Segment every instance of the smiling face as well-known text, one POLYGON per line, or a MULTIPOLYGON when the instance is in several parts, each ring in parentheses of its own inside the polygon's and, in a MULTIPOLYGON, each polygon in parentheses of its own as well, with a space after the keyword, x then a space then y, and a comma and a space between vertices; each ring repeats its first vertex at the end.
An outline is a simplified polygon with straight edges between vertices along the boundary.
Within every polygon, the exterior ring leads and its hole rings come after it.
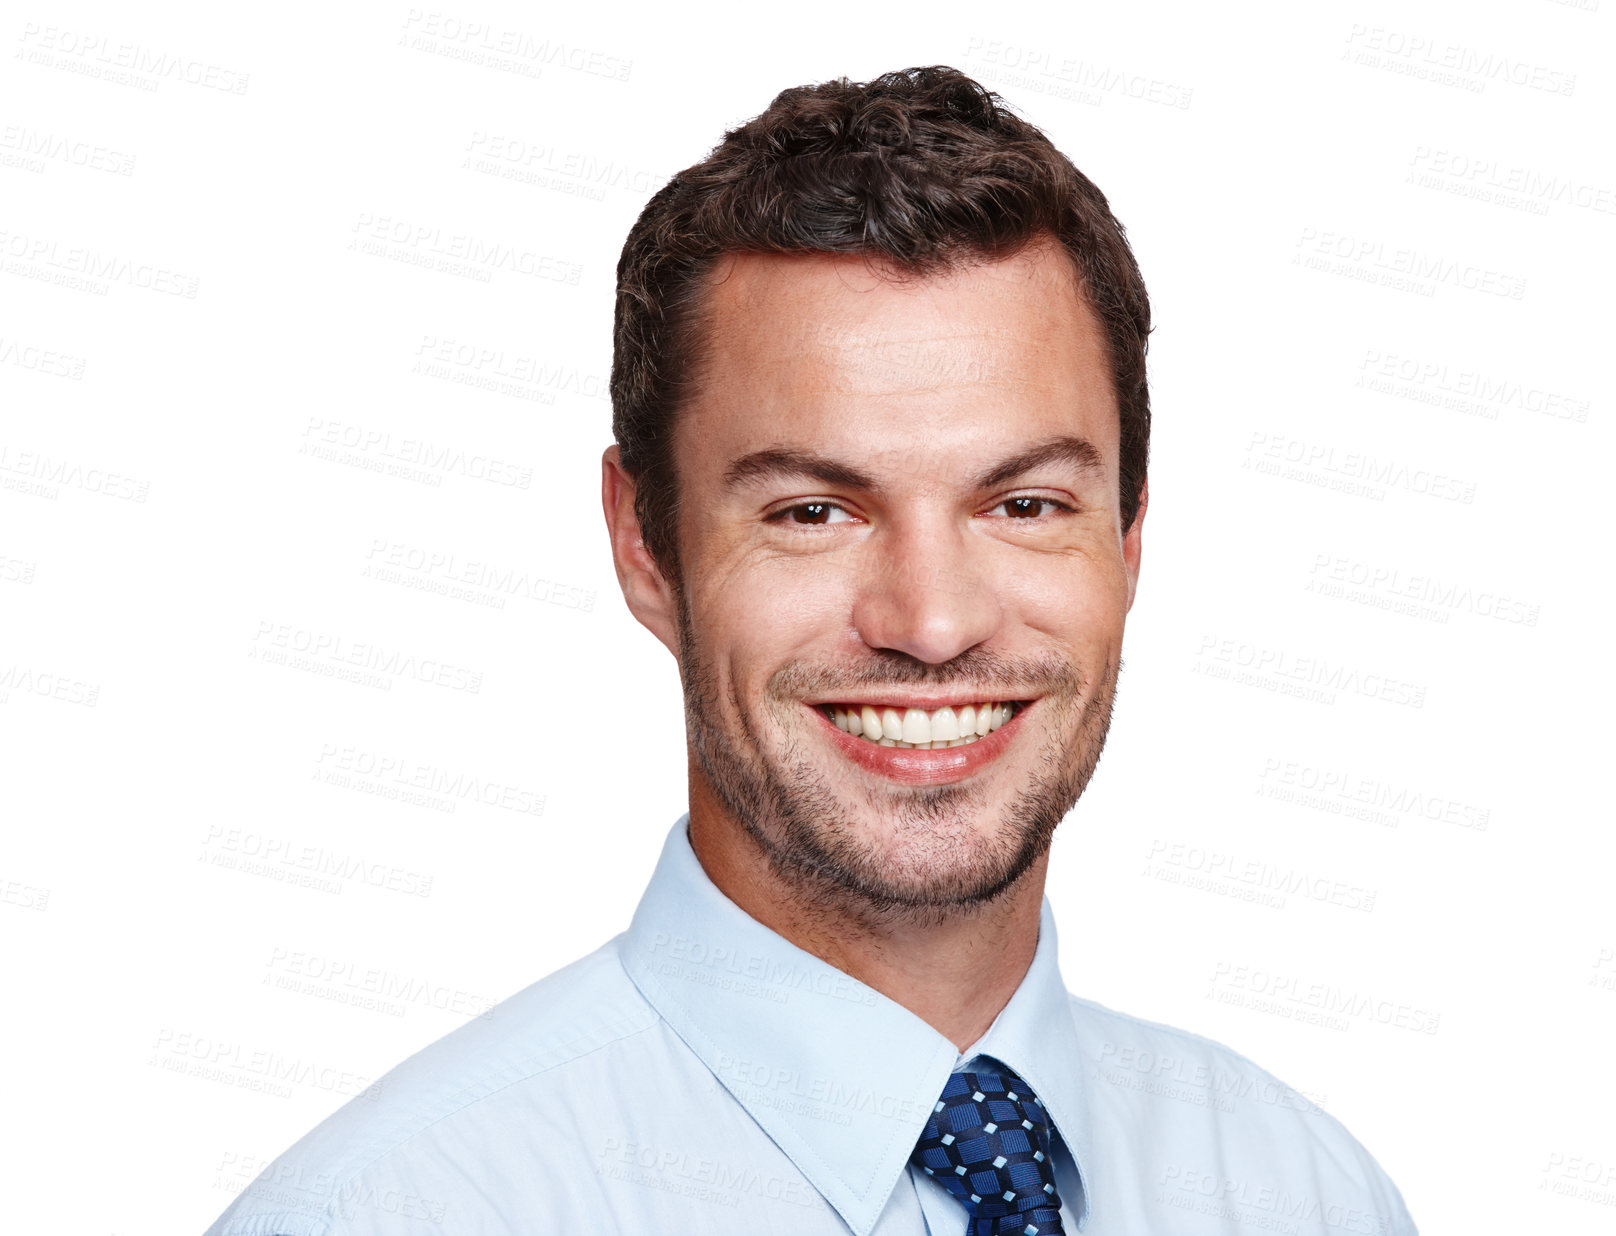
POLYGON ((1037 244, 1016 256, 903 283, 878 277, 861 257, 743 255, 723 260, 711 285, 706 363, 675 431, 683 586, 658 598, 628 590, 636 614, 678 652, 686 692, 693 820, 710 813, 809 898, 884 910, 973 906, 998 896, 1046 852, 1054 829, 1086 786, 1103 744, 1138 567, 1140 526, 1119 527, 1117 405, 1103 336, 1059 247, 1037 244))

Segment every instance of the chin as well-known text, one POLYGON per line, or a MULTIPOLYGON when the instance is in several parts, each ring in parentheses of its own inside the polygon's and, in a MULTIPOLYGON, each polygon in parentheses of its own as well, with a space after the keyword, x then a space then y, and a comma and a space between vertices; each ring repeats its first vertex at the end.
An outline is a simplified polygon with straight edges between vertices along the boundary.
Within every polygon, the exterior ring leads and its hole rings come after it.
POLYGON ((917 812, 912 801, 900 820, 885 828, 855 820, 859 812, 815 820, 775 821, 782 829, 772 837, 759 837, 770 860, 784 876, 810 879, 825 896, 884 912, 904 910, 957 910, 996 901, 1048 850, 1049 838, 1044 832, 1030 831, 1011 819, 992 824, 979 818, 962 818, 956 804, 936 803, 917 812))

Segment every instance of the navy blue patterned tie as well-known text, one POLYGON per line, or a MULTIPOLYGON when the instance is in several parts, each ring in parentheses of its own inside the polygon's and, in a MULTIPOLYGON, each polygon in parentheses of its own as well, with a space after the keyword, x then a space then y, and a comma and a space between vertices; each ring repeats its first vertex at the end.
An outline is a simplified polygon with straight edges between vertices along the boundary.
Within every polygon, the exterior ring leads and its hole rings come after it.
POLYGON ((964 1202, 971 1219, 971 1236, 1065 1236, 1050 1160, 1050 1124, 1041 1104, 1022 1080, 1008 1071, 952 1074, 910 1159, 964 1202))

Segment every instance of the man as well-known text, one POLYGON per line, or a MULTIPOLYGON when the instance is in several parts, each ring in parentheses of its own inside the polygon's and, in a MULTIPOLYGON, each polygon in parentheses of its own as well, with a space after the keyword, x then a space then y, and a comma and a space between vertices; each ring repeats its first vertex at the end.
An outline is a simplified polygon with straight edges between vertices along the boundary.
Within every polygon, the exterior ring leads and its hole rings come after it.
POLYGON ((603 458, 603 501, 618 577, 631 612, 676 655, 686 695, 690 798, 627 933, 413 1057, 287 1152, 211 1229, 212 1236, 357 1236, 374 1233, 1070 1233, 1415 1231, 1396 1188, 1338 1122, 1221 1045, 1071 998, 1062 985, 1044 883, 1051 836, 1092 776, 1108 726, 1147 505, 1146 290, 1103 195, 1039 134, 959 72, 935 68, 789 91, 650 200, 619 263, 613 392, 617 443, 603 458), (1173 1061, 1173 1087, 1134 1085, 1143 1061, 1173 1061))

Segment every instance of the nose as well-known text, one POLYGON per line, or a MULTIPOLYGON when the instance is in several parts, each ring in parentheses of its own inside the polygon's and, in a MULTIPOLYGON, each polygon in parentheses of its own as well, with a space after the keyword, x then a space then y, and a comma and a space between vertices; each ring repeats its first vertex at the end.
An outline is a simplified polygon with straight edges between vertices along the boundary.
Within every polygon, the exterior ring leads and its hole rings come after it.
POLYGON ((959 525, 945 519, 915 520, 890 523, 867 543, 852 614, 855 630, 870 648, 897 650, 926 663, 941 664, 995 635, 1004 621, 1002 606, 983 558, 990 548, 959 525))

